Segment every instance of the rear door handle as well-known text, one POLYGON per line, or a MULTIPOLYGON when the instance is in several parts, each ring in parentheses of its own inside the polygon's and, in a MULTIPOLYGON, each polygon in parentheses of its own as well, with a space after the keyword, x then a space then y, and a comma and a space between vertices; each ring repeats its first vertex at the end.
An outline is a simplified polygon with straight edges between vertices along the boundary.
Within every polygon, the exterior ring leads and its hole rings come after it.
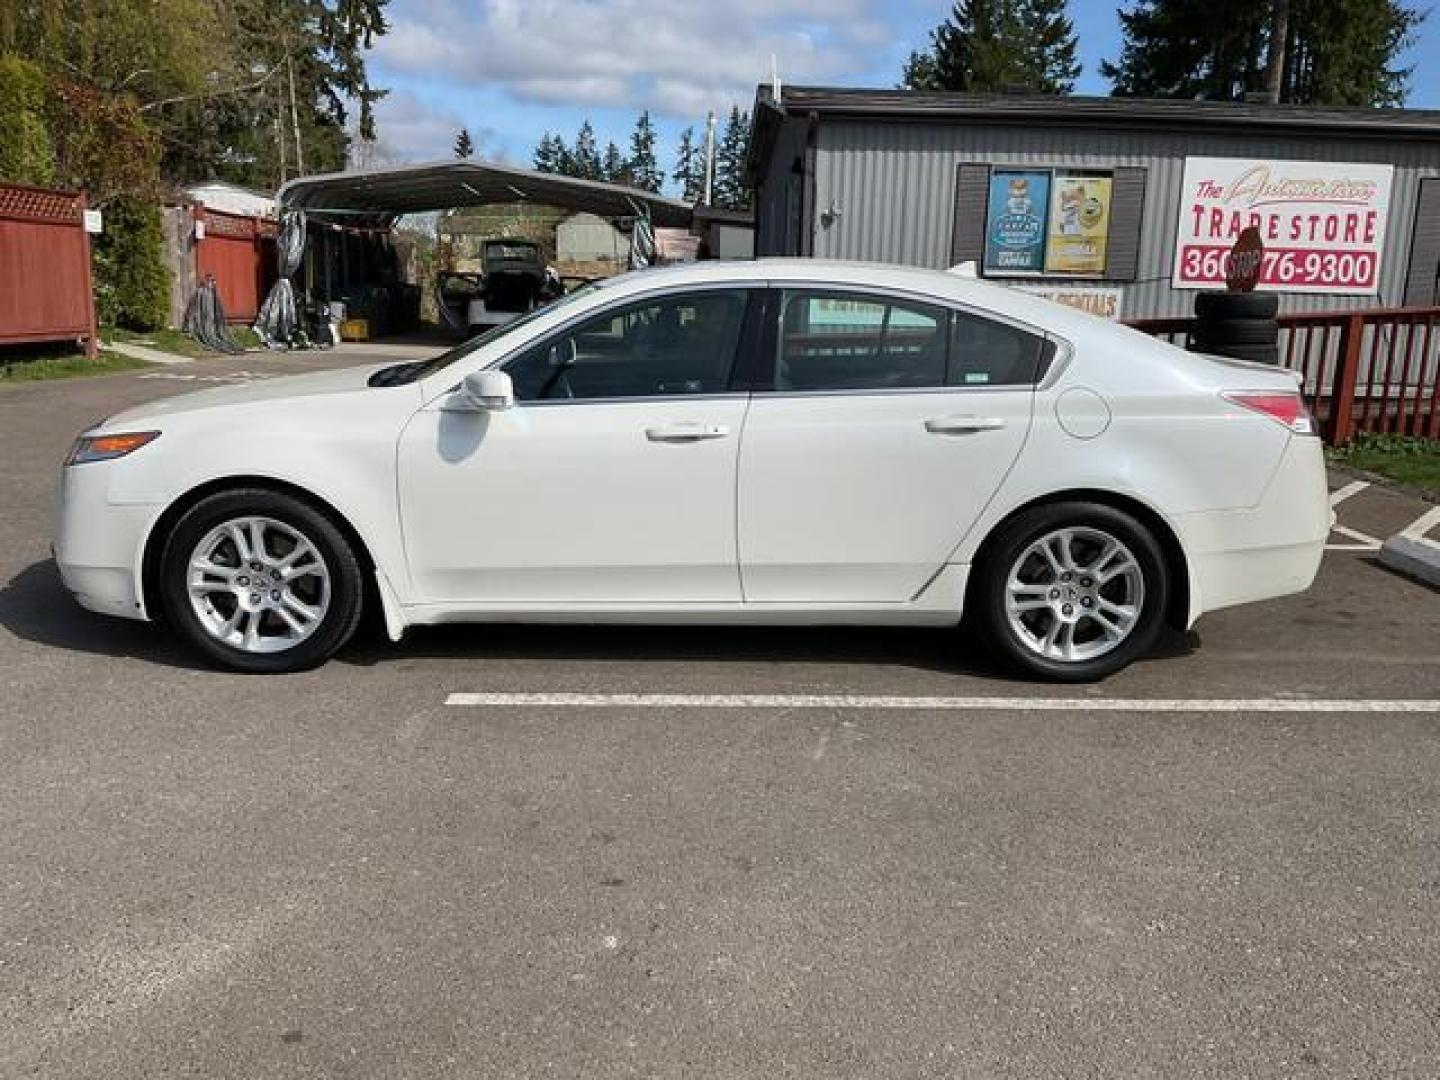
POLYGON ((1006 420, 996 417, 981 417, 969 415, 953 415, 927 419, 924 425, 927 432, 938 434, 962 434, 1003 429, 1006 425, 1006 420))
POLYGON ((682 443, 724 438, 730 434, 730 428, 725 425, 686 422, 645 428, 646 439, 653 442, 682 443))

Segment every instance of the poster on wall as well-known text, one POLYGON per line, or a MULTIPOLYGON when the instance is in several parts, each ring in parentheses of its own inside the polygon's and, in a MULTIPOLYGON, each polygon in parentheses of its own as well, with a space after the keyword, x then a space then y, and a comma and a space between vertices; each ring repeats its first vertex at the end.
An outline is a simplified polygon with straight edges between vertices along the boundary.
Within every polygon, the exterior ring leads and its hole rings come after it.
POLYGON ((983 270, 998 273, 1039 273, 1045 268, 1045 217, 1051 176, 1047 171, 997 170, 991 173, 983 270))
POLYGON ((1183 289, 1225 289, 1226 255, 1246 228, 1257 228, 1264 248, 1257 291, 1367 295, 1378 293, 1393 169, 1390 165, 1191 157, 1185 161, 1172 286, 1183 289))
POLYGON ((1049 218, 1045 265, 1046 272, 1078 275, 1104 275, 1112 182, 1108 177, 1056 174, 1049 218))

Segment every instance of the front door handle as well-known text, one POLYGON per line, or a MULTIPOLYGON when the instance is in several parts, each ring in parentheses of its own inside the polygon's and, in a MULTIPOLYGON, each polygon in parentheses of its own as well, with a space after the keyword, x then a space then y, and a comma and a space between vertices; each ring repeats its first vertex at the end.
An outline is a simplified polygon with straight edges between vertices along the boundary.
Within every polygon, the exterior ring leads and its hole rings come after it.
POLYGON ((645 428, 646 439, 653 442, 681 443, 702 441, 727 437, 730 433, 730 428, 725 425, 685 422, 645 428))
POLYGON ((924 425, 927 432, 938 434, 964 434, 1003 429, 1006 425, 1004 418, 992 417, 982 417, 970 415, 953 415, 934 418, 926 420, 924 425))

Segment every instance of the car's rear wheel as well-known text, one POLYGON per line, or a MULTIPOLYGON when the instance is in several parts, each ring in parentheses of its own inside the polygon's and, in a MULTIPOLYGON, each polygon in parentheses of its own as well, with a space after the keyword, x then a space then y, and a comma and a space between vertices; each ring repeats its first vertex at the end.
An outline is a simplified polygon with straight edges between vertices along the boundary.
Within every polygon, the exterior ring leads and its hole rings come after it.
POLYGON ((311 668, 333 655, 352 636, 361 615, 364 579, 353 547, 329 518, 301 500, 283 493, 259 488, 218 493, 202 500, 179 517, 167 541, 161 561, 160 592, 168 622, 207 656, 224 666, 246 672, 282 672, 311 668))
POLYGON ((973 613, 986 639, 1009 664, 1028 674, 1061 681, 1092 681, 1116 672, 1149 649, 1162 624, 1168 597, 1168 570, 1162 550, 1150 530, 1129 514, 1103 504, 1071 502, 1035 507, 1004 524, 976 569, 973 613))

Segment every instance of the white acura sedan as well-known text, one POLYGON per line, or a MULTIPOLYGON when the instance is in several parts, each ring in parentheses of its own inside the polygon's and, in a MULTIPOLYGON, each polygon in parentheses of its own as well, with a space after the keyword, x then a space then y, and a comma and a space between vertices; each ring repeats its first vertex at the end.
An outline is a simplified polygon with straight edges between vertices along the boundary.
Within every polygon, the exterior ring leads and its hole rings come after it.
POLYGON ((1029 295, 949 274, 906 268, 767 260, 644 271, 590 287, 429 360, 281 378, 156 401, 113 417, 80 436, 63 467, 55 554, 66 585, 87 609, 137 619, 161 618, 219 664, 246 671, 282 672, 318 664, 346 644, 367 605, 376 605, 392 639, 414 625, 476 621, 937 625, 967 624, 1016 668, 1046 678, 1087 681, 1115 671, 1148 650, 1163 623, 1186 629, 1205 611, 1305 590, 1316 573, 1330 521, 1320 444, 1290 372, 1196 355, 1029 295))

